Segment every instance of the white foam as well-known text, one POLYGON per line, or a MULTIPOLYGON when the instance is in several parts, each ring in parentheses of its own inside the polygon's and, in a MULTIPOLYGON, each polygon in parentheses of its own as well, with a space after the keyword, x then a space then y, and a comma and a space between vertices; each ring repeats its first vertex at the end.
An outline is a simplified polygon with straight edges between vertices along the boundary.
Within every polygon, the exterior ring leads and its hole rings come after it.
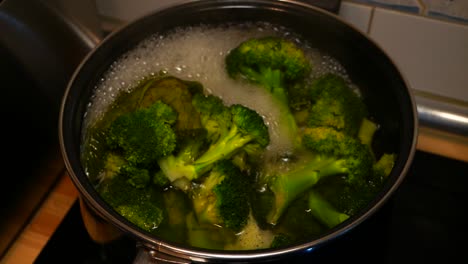
MULTIPOLYGON (((279 128, 278 119, 279 111, 272 102, 268 93, 263 89, 231 80, 225 71, 224 58, 229 51, 243 41, 249 38, 270 35, 280 35, 292 38, 292 34, 285 29, 268 24, 262 24, 248 25, 243 25, 224 27, 210 27, 202 26, 179 29, 167 35, 154 35, 143 41, 135 48, 123 55, 113 63, 98 85, 89 107, 87 119, 92 123, 102 115, 120 92, 129 91, 137 85, 139 81, 150 75, 154 75, 161 71, 183 79, 201 82, 207 91, 222 98, 228 104, 240 103, 257 111, 269 126, 271 142, 269 148, 269 152, 288 151, 292 146, 283 130, 279 128)), ((344 69, 331 57, 324 55, 309 47, 307 53, 314 66, 313 74, 317 76, 330 71, 341 73, 345 75, 344 69)), ((301 42, 298 37, 294 39, 306 48, 306 43, 301 42)))

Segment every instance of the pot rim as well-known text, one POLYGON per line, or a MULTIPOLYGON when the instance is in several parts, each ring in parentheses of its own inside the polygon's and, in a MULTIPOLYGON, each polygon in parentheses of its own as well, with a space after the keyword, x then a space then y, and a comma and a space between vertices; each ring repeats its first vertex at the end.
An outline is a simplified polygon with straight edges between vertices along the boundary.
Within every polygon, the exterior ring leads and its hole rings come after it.
MULTIPOLYGON (((237 261, 282 257, 290 253, 305 252, 311 252, 317 247, 325 244, 335 238, 343 235, 360 224, 376 212, 388 199, 400 185, 409 170, 416 151, 418 128, 417 110, 414 96, 409 88, 408 82, 395 63, 387 54, 380 45, 365 35, 360 30, 337 15, 322 9, 303 2, 284 0, 274 3, 268 0, 244 0, 240 1, 232 0, 223 1, 217 0, 187 0, 158 9, 140 18, 125 24, 105 37, 82 61, 73 74, 66 88, 62 101, 59 119, 59 139, 60 147, 67 171, 74 184, 89 206, 103 217, 125 233, 129 234, 147 248, 178 257, 195 261, 203 261, 217 259, 237 261), (404 165, 398 177, 379 199, 359 214, 353 216, 348 220, 315 239, 311 241, 284 248, 243 251, 229 251, 207 250, 177 245, 173 243, 160 240, 153 236, 139 230, 126 223, 126 219, 107 209, 104 203, 96 199, 93 187, 91 191, 88 185, 81 180, 76 171, 76 167, 69 158, 65 134, 68 119, 66 114, 70 93, 74 86, 75 81, 81 74, 82 70, 91 58, 108 42, 130 26, 135 25, 151 16, 156 16, 161 12, 170 12, 174 9, 184 8, 205 3, 214 3, 224 8, 233 7, 249 7, 258 8, 260 4, 273 6, 279 4, 304 8, 308 12, 313 12, 328 16, 350 29, 381 51, 382 55, 396 68, 404 84, 412 112, 413 126, 412 142, 404 165)), ((81 178, 86 177, 84 173, 81 178)))

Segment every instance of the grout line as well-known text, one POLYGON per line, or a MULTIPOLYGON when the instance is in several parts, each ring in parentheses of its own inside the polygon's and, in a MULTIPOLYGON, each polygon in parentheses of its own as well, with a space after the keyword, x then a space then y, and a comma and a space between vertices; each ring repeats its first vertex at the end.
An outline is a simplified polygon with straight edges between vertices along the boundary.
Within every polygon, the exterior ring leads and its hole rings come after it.
POLYGON ((424 0, 417 0, 418 3, 421 9, 419 13, 421 15, 422 15, 426 16, 427 14, 426 15, 427 9, 427 7, 423 1, 424 0))
POLYGON ((371 7, 371 11, 367 27, 367 35, 370 35, 371 29, 372 27, 375 9, 375 7, 371 7))

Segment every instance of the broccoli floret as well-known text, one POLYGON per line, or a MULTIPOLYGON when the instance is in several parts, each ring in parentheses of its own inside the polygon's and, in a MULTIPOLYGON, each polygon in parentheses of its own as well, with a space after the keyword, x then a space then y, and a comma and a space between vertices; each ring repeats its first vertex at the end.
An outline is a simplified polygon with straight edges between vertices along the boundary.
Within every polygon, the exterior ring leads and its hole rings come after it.
POLYGON ((374 162, 373 156, 371 150, 357 139, 346 134, 328 127, 316 127, 312 128, 305 128, 303 136, 303 143, 306 148, 319 155, 320 159, 328 160, 329 162, 326 166, 322 166, 320 170, 322 172, 328 172, 334 174, 346 174, 346 180, 351 183, 364 180, 369 174, 374 162))
POLYGON ((186 218, 190 211, 191 213, 191 203, 187 195, 183 192, 174 188, 167 188, 162 194, 164 202, 165 214, 165 218, 158 229, 157 233, 158 237, 168 240, 172 242, 182 243, 187 241, 187 233, 186 218))
POLYGON ((372 156, 368 148, 357 140, 343 133, 327 127, 319 127, 315 128, 308 128, 303 131, 303 145, 313 153, 313 156, 309 162, 302 161, 298 166, 294 166, 289 170, 283 173, 275 173, 266 176, 266 183, 270 191, 274 192, 274 202, 272 208, 266 219, 268 223, 275 225, 289 204, 306 191, 315 185, 325 177, 333 175, 346 175, 347 181, 351 184, 360 184, 369 173, 373 163, 372 156))
MULTIPOLYGON (((255 111, 236 103, 228 108, 231 117, 230 120, 229 129, 223 132, 216 141, 206 143, 209 147, 203 148, 205 142, 201 139, 192 139, 188 145, 182 152, 167 156, 158 160, 159 166, 169 180, 173 183, 181 179, 184 182, 194 180, 210 170, 217 161, 230 158, 239 151, 249 144, 257 144, 264 148, 269 144, 269 139, 268 128, 265 124, 262 117, 255 111)), ((183 186, 188 185, 184 183, 183 186)))
POLYGON ((186 216, 187 241, 191 246, 206 249, 213 249, 220 250, 224 249, 224 245, 230 241, 230 240, 234 240, 234 235, 228 230, 230 232, 223 232, 227 230, 227 229, 220 228, 210 224, 203 224, 198 222, 194 213, 192 212, 186 216))
POLYGON ((275 94, 287 95, 286 91, 274 90, 276 88, 280 88, 284 82, 293 82, 303 79, 311 71, 311 66, 303 51, 295 43, 284 38, 270 36, 261 38, 252 38, 245 41, 231 51, 226 58, 226 63, 227 71, 229 75, 236 78, 240 76, 256 83, 259 83, 268 88, 275 94))
POLYGON ((150 174, 148 170, 143 168, 139 168, 135 166, 129 164, 121 167, 119 173, 126 177, 127 177, 127 182, 132 186, 137 189, 140 188, 140 189, 145 187, 150 183, 151 179, 150 174))
MULTIPOLYGON (((184 80, 171 76, 165 76, 150 79, 140 85, 140 98, 137 105, 140 108, 148 107, 157 101, 161 101, 171 107, 177 114, 177 119, 173 127, 179 137, 184 135, 186 131, 190 131, 194 129, 200 128, 200 123, 199 116, 194 114, 195 110, 192 104, 193 95, 203 92, 203 87, 200 83, 184 80)), ((138 94, 138 87, 136 91, 138 94)))
POLYGON ((358 132, 362 119, 367 116, 367 110, 362 98, 348 86, 343 78, 337 75, 330 73, 316 79, 312 84, 310 96, 312 103, 307 124, 308 127, 329 127, 346 133, 354 137, 358 132))
POLYGON ((349 215, 346 214, 339 211, 330 203, 325 199, 318 193, 313 190, 310 190, 308 195, 309 209, 311 214, 318 220, 329 228, 332 228, 337 225, 348 219, 349 215))
POLYGON ((372 121, 367 118, 363 118, 357 136, 362 143, 366 145, 371 146, 374 136, 376 132, 379 128, 378 124, 372 121))
POLYGON ((284 233, 280 233, 275 236, 271 244, 270 243, 270 248, 279 248, 289 246, 294 242, 295 242, 293 238, 289 235, 284 233))
POLYGON ((156 185, 156 186, 163 187, 168 187, 171 183, 167 177, 164 174, 161 170, 160 170, 155 173, 154 174, 152 179, 152 183, 156 185))
POLYGON ((381 188, 385 177, 380 176, 389 173, 388 169, 384 170, 383 168, 389 168, 392 159, 390 154, 387 165, 384 159, 376 163, 373 152, 367 144, 363 144, 360 139, 349 136, 343 133, 330 128, 323 127, 305 128, 304 139, 304 145, 314 152, 320 152, 327 156, 333 156, 339 158, 322 169, 341 171, 341 173, 346 174, 344 178, 344 187, 338 194, 339 198, 336 206, 339 211, 349 215, 354 214, 368 204, 381 188))
POLYGON ((140 179, 142 171, 127 164, 122 167, 117 174, 112 177, 104 179, 97 187, 97 190, 105 201, 118 213, 137 226, 149 232, 154 232, 163 220, 163 210, 157 205, 162 203, 161 202, 155 189, 151 185, 145 184, 141 184, 140 179), (137 187, 136 188, 134 182, 138 182, 137 187))
POLYGON ((128 183, 135 188, 142 188, 146 187, 151 180, 150 172, 147 169, 138 167, 134 163, 130 163, 126 160, 120 155, 112 152, 108 152, 105 159, 104 168, 100 175, 100 182, 106 181, 110 180, 119 175, 126 178, 128 183))
POLYGON ((274 234, 272 230, 268 229, 262 229, 258 224, 256 220, 251 211, 248 218, 247 224, 243 227, 241 231, 235 234, 235 240, 231 242, 225 244, 224 250, 245 250, 262 249, 269 248, 274 238, 274 234))
POLYGON ((368 205, 371 200, 381 191, 384 183, 393 168, 396 154, 384 153, 381 158, 372 164, 371 170, 368 176, 359 181, 350 182, 346 181, 343 190, 339 194, 336 206, 339 211, 349 215, 353 215, 363 208, 368 205))
POLYGON ((394 166, 396 158, 396 154, 392 153, 384 153, 380 158, 373 166, 373 178, 377 183, 379 182, 383 182, 388 176, 391 172, 394 166))
POLYGON ((142 108, 122 115, 116 118, 110 125, 107 135, 107 145, 112 149, 117 150, 121 150, 125 159, 129 162, 137 164, 149 164, 166 155, 171 153, 176 147, 176 136, 171 126, 177 119, 177 113, 170 107, 160 101, 158 101, 147 108, 142 108))
POLYGON ((104 167, 99 176, 100 181, 103 181, 111 179, 117 175, 120 171, 121 167, 122 167, 127 164, 127 162, 122 156, 112 152, 108 152, 105 157, 104 166, 104 167))
POLYGON ((252 38, 245 41, 235 48, 230 51, 225 60, 226 68, 230 77, 234 79, 243 79, 263 87, 270 93, 278 106, 281 114, 280 120, 281 126, 289 128, 291 140, 295 140, 297 129, 297 125, 290 108, 288 94, 288 88, 303 82, 311 70, 311 65, 304 53, 295 43, 284 38, 276 37, 264 37, 262 38, 252 38))
POLYGON ((206 129, 207 133, 207 138, 210 142, 214 142, 218 140, 220 136, 225 135, 229 129, 231 122, 231 113, 228 107, 225 106, 223 101, 218 97, 211 95, 196 94, 193 98, 192 103, 194 107, 199 114, 201 119, 202 126, 206 129))
POLYGON ((251 193, 249 188, 252 184, 249 182, 249 178, 245 175, 229 160, 222 160, 216 164, 203 180, 200 185, 192 191, 192 198, 194 210, 199 223, 206 223, 228 228, 236 232, 241 230, 245 226, 247 222, 250 210, 250 206, 249 197, 251 193))

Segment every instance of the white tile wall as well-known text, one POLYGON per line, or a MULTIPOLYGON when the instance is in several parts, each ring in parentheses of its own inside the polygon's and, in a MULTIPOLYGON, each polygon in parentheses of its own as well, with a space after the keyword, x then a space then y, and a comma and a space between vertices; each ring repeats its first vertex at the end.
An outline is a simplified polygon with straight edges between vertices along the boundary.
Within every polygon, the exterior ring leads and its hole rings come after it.
POLYGON ((412 15, 381 8, 376 8, 374 12, 369 35, 381 45, 395 61, 407 78, 412 88, 468 102, 468 26, 441 21, 425 17, 412 15))
POLYGON ((408 12, 419 13, 423 8, 423 7, 419 1, 421 0, 349 0, 351 1, 372 5, 377 5, 400 10, 408 12))
POLYGON ((460 20, 468 22, 468 0, 421 0, 425 6, 425 13, 430 16, 444 16, 447 18, 461 19, 460 20))
POLYGON ((339 16, 348 22, 353 25, 358 29, 367 34, 369 28, 373 7, 366 5, 350 2, 342 2, 339 12, 339 16))

